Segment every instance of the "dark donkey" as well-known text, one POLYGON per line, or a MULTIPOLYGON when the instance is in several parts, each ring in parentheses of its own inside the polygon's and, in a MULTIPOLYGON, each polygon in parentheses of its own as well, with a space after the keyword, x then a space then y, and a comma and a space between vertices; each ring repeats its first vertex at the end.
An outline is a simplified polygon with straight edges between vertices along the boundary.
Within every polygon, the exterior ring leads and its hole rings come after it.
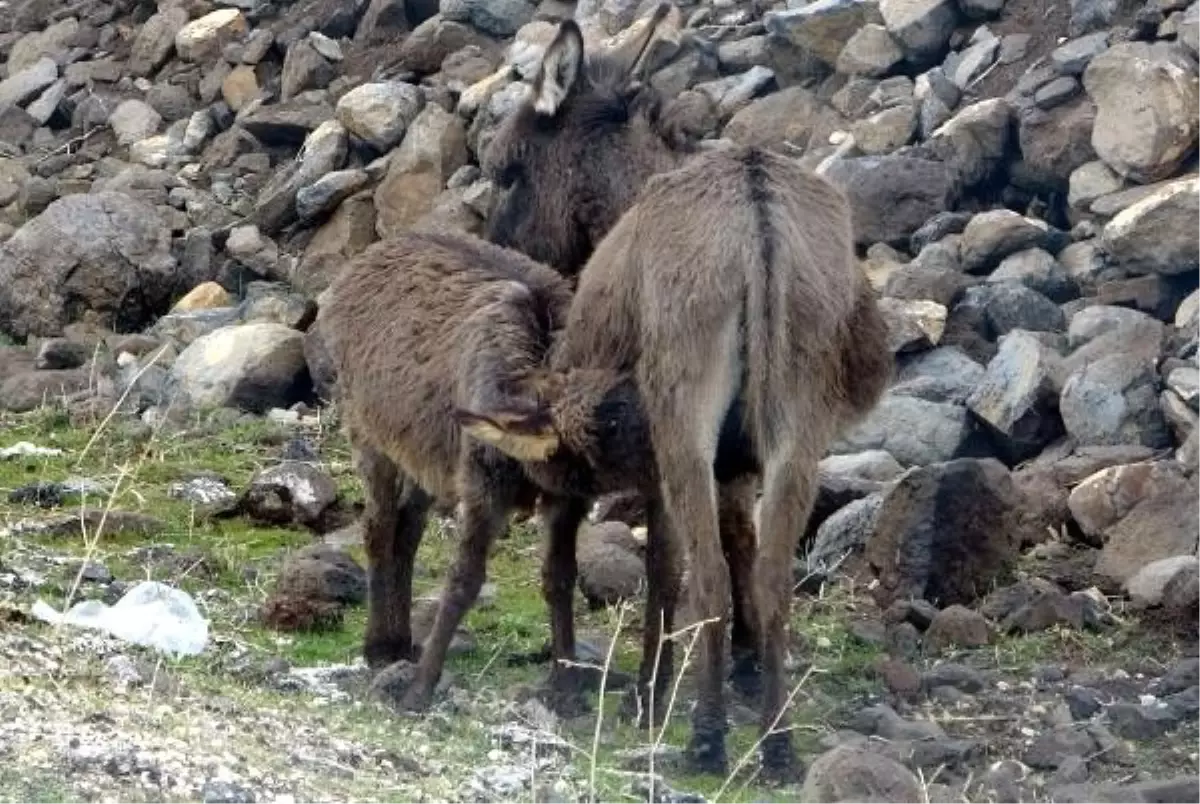
MULTIPOLYGON (((793 760, 783 709, 787 695, 784 665, 793 555, 814 501, 816 464, 836 434, 871 410, 888 382, 892 360, 873 293, 855 263, 849 206, 840 190, 785 157, 751 148, 714 149, 646 182, 634 205, 602 239, 582 272, 565 331, 553 353, 552 368, 632 372, 646 414, 661 490, 647 505, 675 537, 687 540, 692 577, 689 591, 694 614, 722 625, 704 630, 698 669, 698 700, 693 716, 691 756, 701 770, 726 771, 723 639, 731 593, 751 596, 745 639, 762 661, 763 764, 767 774, 786 775, 793 760), (722 436, 732 430, 753 457, 742 476, 763 484, 761 533, 749 567, 722 555, 718 481, 713 468, 722 436)), ((654 129, 654 103, 646 88, 615 90, 589 71, 579 28, 567 21, 548 48, 530 105, 516 114, 494 141, 491 170, 526 209, 546 209, 541 197, 560 197, 591 164, 648 163, 633 147, 654 148, 667 159, 669 143, 641 135, 654 129), (578 170, 556 173, 553 166, 572 166, 578 170), (596 107, 606 97, 605 115, 596 107)), ((544 444, 555 437, 535 399, 476 413, 501 427, 476 435, 511 453, 522 437, 544 444)), ((666 599, 678 585, 669 562, 660 578, 666 599)), ((561 244, 587 237, 573 216, 564 228, 577 233, 561 244)))

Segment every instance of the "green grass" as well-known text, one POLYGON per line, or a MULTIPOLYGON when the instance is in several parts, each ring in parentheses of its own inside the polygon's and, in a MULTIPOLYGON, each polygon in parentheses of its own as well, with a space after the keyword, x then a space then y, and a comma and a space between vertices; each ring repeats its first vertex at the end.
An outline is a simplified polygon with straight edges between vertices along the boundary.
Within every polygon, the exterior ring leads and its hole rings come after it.
MULTIPOLYGON (((215 636, 231 637, 260 657, 280 656, 295 665, 343 664, 358 659, 366 612, 360 607, 349 612, 342 629, 321 634, 276 634, 247 616, 268 594, 276 570, 290 549, 311 543, 314 537, 301 529, 260 527, 239 518, 205 522, 189 504, 168 496, 168 486, 195 472, 216 472, 239 492, 258 470, 275 463, 283 441, 297 433, 265 422, 218 427, 200 419, 185 428, 156 431, 137 423, 114 419, 95 439, 96 422, 76 426, 60 411, 51 408, 24 415, 0 414, 0 448, 23 440, 64 450, 61 456, 0 461, 0 528, 21 518, 43 516, 41 510, 6 503, 8 492, 29 482, 83 476, 117 488, 112 499, 91 499, 88 504, 152 515, 167 523, 167 531, 153 539, 104 535, 90 548, 82 538, 32 538, 37 546, 69 557, 91 556, 125 582, 147 577, 176 584, 194 594, 220 588, 241 606, 218 606, 207 612, 215 636), (139 563, 127 553, 149 541, 170 543, 179 551, 204 557, 216 575, 182 574, 180 569, 139 563)), ((496 601, 470 611, 465 622, 478 646, 473 652, 452 656, 445 669, 468 691, 509 700, 545 677, 546 665, 513 665, 508 656, 536 652, 548 638, 546 609, 541 597, 539 535, 530 527, 516 526, 492 549, 487 578, 497 586, 496 601)), ((879 649, 857 640, 845 626, 846 600, 835 599, 798 604, 794 624, 812 651, 816 668, 797 695, 794 739, 800 751, 817 751, 817 740, 857 699, 879 688, 870 669, 879 649)), ((646 734, 618 718, 619 694, 606 696, 604 733, 596 763, 602 801, 628 798, 630 775, 622 772, 621 752, 649 742, 646 734)), ((168 662, 172 671, 198 688, 278 706, 283 697, 232 682, 208 651, 202 657, 168 662)), ((434 594, 456 550, 455 539, 432 521, 418 557, 415 595, 434 594)), ((335 426, 304 434, 318 443, 322 459, 349 504, 362 499, 346 441, 335 426)), ((630 607, 613 660, 619 671, 635 674, 640 653, 641 607, 630 607)), ((484 757, 489 747, 482 723, 448 719, 442 738, 459 750, 479 750, 484 757)), ((576 603, 578 633, 606 643, 616 624, 616 611, 589 612, 580 597, 576 603)), ((348 707, 328 714, 328 722, 353 733, 378 733, 379 715, 348 707)), ((688 737, 688 686, 685 681, 662 744, 683 747, 688 737)), ((730 763, 738 761, 757 741, 757 724, 745 717, 730 733, 730 763)), ((712 796, 725 780, 681 774, 668 766, 666 774, 671 786, 712 796)), ((591 715, 566 725, 564 737, 583 751, 591 751, 595 721, 591 715)), ((740 780, 720 800, 774 800, 764 789, 739 792, 740 780)), ((69 589, 75 573, 69 565, 54 570, 52 588, 69 589)), ((575 761, 586 777, 591 762, 584 755, 575 761)), ((62 605, 62 593, 48 601, 62 605)), ((352 551, 362 563, 361 547, 352 551)), ((684 651, 677 647, 677 667, 684 651)))

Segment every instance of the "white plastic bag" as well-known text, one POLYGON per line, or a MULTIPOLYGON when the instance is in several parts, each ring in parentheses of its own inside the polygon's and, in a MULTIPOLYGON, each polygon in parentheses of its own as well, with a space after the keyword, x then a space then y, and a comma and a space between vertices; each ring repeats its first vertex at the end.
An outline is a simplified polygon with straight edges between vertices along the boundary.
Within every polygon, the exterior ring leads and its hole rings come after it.
POLYGON ((30 610, 34 617, 56 625, 65 624, 100 630, 126 642, 151 647, 161 652, 178 655, 195 655, 202 652, 208 640, 208 622, 200 614, 193 600, 186 592, 155 581, 143 581, 128 590, 116 604, 110 607, 99 601, 91 600, 78 603, 64 614, 39 599, 30 610))

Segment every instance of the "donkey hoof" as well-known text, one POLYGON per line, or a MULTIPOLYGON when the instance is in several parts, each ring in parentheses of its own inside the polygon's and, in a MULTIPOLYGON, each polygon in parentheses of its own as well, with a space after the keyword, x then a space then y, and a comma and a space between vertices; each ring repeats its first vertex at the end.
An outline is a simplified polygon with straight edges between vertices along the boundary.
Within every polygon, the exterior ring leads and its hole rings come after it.
POLYGON ((592 710, 585 691, 578 689, 566 689, 553 685, 547 685, 538 696, 542 701, 554 714, 564 719, 571 719, 586 714, 592 710))
POLYGON ((423 690, 419 690, 414 688, 404 695, 399 706, 400 711, 412 714, 420 714, 426 712, 429 708, 431 703, 432 697, 431 693, 423 690))
POLYGON ((650 699, 647 688, 642 685, 631 685, 624 693, 619 714, 622 719, 627 722, 636 722, 638 729, 647 729, 653 726, 660 728, 667 712, 667 705, 664 694, 656 694, 654 701, 653 713, 650 708, 650 699))
POLYGON ((688 763, 693 773, 726 776, 728 771, 728 765, 726 753, 724 735, 718 733, 706 735, 693 735, 688 751, 688 763))
POLYGON ((420 645, 412 643, 411 640, 371 640, 364 644, 364 658, 369 668, 373 670, 380 670, 400 661, 417 662, 420 656, 420 645))
POLYGON ((760 777, 765 783, 778 785, 798 783, 803 780, 804 773, 802 764, 792 752, 790 740, 786 740, 786 735, 777 735, 766 738, 760 748, 760 777))

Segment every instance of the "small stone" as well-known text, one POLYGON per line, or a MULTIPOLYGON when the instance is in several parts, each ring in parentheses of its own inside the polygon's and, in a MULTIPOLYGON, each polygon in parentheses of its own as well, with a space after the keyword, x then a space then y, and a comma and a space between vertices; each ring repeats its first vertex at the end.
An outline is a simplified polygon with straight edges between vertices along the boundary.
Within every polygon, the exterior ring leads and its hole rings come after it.
POLYGON ((928 689, 939 686, 949 686, 971 694, 977 693, 983 690, 986 685, 981 672, 962 664, 946 662, 934 666, 922 676, 922 684, 928 689))
POLYGON ((233 302, 228 292, 219 283, 209 281, 196 286, 172 306, 172 312, 180 312, 220 308, 231 306, 233 302))
POLYGON ((1088 720, 1103 708, 1099 695, 1095 690, 1077 685, 1072 687, 1064 696, 1073 719, 1079 721, 1088 720))
POLYGON ((940 611, 934 618, 924 636, 925 644, 937 652, 956 645, 965 648, 972 648, 990 644, 990 632, 986 620, 978 613, 960 605, 952 605, 940 611))
POLYGON ((1163 703, 1146 704, 1114 703, 1107 707, 1106 714, 1113 732, 1122 738, 1139 741, 1148 741, 1156 739, 1179 725, 1181 721, 1179 713, 1163 703))
POLYGON ((1082 87, 1077 79, 1067 76, 1062 76, 1046 84, 1037 90, 1034 96, 1035 105, 1041 109, 1048 110, 1067 102, 1082 93, 1082 87))

